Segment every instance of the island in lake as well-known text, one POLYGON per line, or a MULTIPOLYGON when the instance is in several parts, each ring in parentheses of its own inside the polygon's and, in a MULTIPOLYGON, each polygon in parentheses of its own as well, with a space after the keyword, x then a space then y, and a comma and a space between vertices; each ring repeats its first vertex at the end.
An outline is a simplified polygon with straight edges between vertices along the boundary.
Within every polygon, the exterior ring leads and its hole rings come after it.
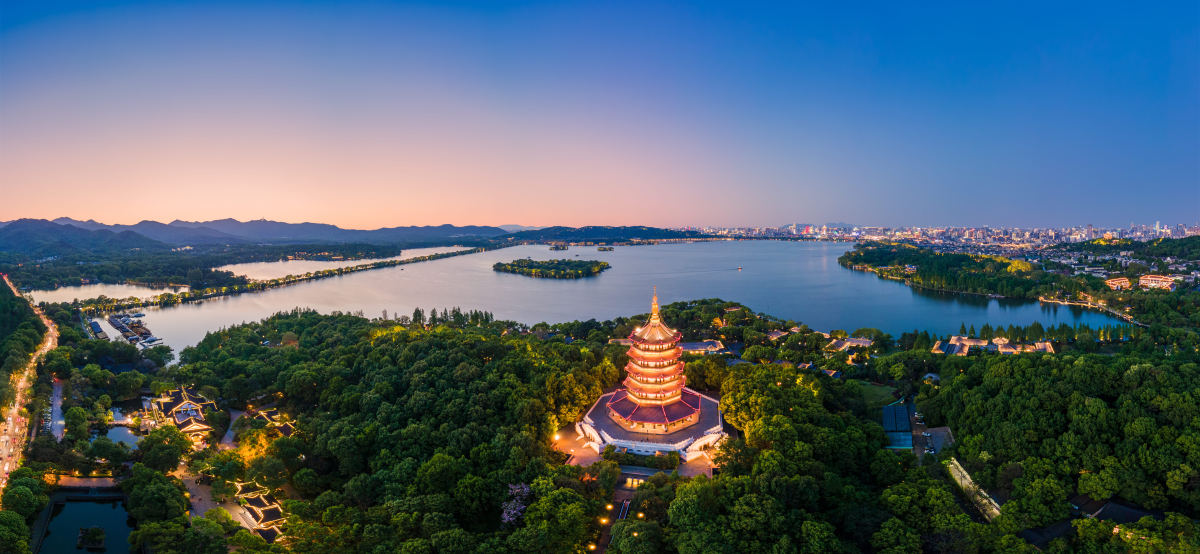
POLYGON ((574 279, 593 276, 611 268, 607 262, 594 260, 570 260, 566 259, 544 260, 519 259, 508 263, 498 262, 492 266, 495 271, 519 274, 538 278, 561 279, 574 279))

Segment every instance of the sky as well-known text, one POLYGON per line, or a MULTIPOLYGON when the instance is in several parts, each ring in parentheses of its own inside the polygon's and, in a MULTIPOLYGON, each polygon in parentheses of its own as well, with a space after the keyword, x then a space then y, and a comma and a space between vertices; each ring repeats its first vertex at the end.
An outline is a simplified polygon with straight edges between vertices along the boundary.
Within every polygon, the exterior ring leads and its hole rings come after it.
POLYGON ((226 218, 325 222, 353 228, 427 224, 624 225, 770 225, 840 221, 877 225, 990 225, 1041 226, 1200 222, 1200 2, 826 2, 822 3, 684 2, 228 2, 0 0, 0 219, 70 217, 115 223, 226 218))

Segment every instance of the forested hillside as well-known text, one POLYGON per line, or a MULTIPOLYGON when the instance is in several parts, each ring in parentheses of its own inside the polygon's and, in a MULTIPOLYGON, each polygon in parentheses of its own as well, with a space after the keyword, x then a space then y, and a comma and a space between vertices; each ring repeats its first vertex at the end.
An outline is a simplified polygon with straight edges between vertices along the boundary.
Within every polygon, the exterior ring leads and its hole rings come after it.
POLYGON ((0 280, 0 405, 5 405, 12 401, 13 390, 9 378, 27 363, 32 352, 36 350, 46 329, 38 318, 26 300, 15 295, 7 285, 0 280))
MULTIPOLYGON (((95 365, 100 358, 121 355, 71 329, 69 310, 58 304, 48 312, 63 323, 65 344, 48 356, 44 368, 67 380, 67 439, 40 437, 30 450, 29 469, 4 494, 26 499, 17 514, 29 521, 40 509, 37 473, 107 470, 120 476, 139 527, 130 540, 161 553, 224 552, 230 545, 246 552, 578 552, 597 542, 622 470, 610 460, 583 467, 563 464, 568 456, 552 448, 551 437, 577 420, 602 391, 619 383, 626 347, 606 341, 628 334, 644 316, 526 327, 478 311, 442 310, 389 321, 300 310, 210 334, 171 366, 169 352, 132 352, 138 370, 115 374, 95 365), (269 432, 263 421, 244 417, 233 424, 237 448, 188 452, 186 440, 169 425, 149 433, 133 451, 105 439, 87 440, 112 402, 135 397, 142 386, 161 391, 183 383, 218 401, 222 412, 208 412, 214 442, 230 427, 229 411, 272 406, 296 425, 290 436, 269 432), (256 481, 284 499, 286 539, 269 546, 219 510, 185 519, 184 483, 165 474, 181 460, 210 483, 213 497, 232 499, 235 482, 256 481)), ((689 358, 688 383, 716 394, 732 434, 717 455, 714 478, 656 474, 633 494, 630 518, 611 526, 610 553, 870 552, 1034 552, 1019 532, 1068 519, 1067 499, 1080 492, 1164 511, 1164 518, 1124 524, 1118 536, 1093 519, 1074 519, 1070 533, 1048 544, 1049 552, 1187 551, 1197 544, 1197 400, 1196 355, 1130 345, 1117 355, 936 356, 919 344, 929 337, 905 335, 899 343, 871 328, 852 333, 874 339, 870 357, 825 351, 826 338, 795 322, 783 322, 716 299, 664 305, 663 318, 691 339, 715 338, 742 343, 747 363, 728 364, 722 355, 689 358), (888 451, 879 418, 879 385, 830 377, 817 367, 890 382, 897 391, 914 390, 930 424, 949 424, 959 443, 920 462, 908 452, 888 451), (1005 502, 1000 517, 988 524, 969 507, 939 461, 956 454, 986 488, 1005 502), (797 332, 773 342, 766 332, 796 326, 797 332)), ((49 374, 42 375, 33 409, 40 410, 49 394, 49 374)))
POLYGON ((1066 498, 1075 491, 1102 500, 1117 497, 1150 509, 1200 514, 1200 367, 1193 361, 1182 362, 1168 358, 1087 355, 1083 356, 996 356, 979 359, 957 372, 944 370, 941 388, 926 387, 917 401, 933 424, 951 424, 959 441, 959 457, 974 477, 986 487, 1012 497, 1003 510, 1023 526, 1042 526, 1067 516, 1066 498))

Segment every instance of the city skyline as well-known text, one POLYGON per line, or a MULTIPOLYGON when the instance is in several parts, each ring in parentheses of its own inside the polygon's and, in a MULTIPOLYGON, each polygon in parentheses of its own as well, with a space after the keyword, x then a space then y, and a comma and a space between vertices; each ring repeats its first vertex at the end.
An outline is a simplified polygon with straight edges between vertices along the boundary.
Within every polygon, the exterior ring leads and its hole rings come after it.
POLYGON ((1131 221, 1193 224, 1200 212, 1200 7, 1183 3, 1140 6, 1133 17, 1123 5, 966 7, 960 6, 761 7, 521 4, 307 5, 305 11, 267 2, 191 6, 136 2, 100 6, 78 2, 41 2, 0 7, 0 186, 7 195, 0 219, 70 217, 115 223, 232 218, 331 223, 350 228, 443 224, 746 226, 838 221, 885 226, 1125 226, 1131 221))

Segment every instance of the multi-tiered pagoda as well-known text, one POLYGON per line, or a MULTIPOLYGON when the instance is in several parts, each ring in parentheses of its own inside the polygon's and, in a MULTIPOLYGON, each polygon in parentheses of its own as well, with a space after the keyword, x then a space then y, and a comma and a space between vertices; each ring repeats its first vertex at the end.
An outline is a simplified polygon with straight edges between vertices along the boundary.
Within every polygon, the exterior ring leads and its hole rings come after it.
POLYGON ((701 398, 699 394, 685 387, 684 364, 680 359, 683 350, 679 347, 682 334, 662 323, 655 290, 648 322, 634 331, 629 338, 633 343, 628 351, 629 361, 625 368, 627 376, 623 383, 625 387, 614 392, 607 403, 609 417, 627 430, 642 433, 667 434, 697 423, 701 409, 701 398))

